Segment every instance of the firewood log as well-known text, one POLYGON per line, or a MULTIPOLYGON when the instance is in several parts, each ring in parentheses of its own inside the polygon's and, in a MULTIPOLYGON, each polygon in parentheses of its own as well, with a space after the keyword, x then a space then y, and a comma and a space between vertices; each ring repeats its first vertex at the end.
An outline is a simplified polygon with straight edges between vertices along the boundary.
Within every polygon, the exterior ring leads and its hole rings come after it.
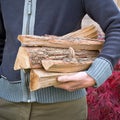
POLYGON ((65 59, 61 60, 42 60, 42 65, 46 71, 61 72, 65 73, 66 72, 75 72, 88 69, 89 65, 90 66, 92 62, 91 58, 87 58, 87 59, 85 58, 79 61, 78 60, 76 57, 74 49, 70 47, 69 50, 69 57, 66 61, 65 59))
POLYGON ((84 60, 80 61, 82 62, 77 62, 67 61, 69 62, 62 60, 42 60, 42 65, 46 71, 58 72, 65 73, 72 72, 76 72, 86 70, 89 68, 93 61, 88 59, 84 60))
MULTIPOLYGON (((41 62, 41 60, 69 60, 70 58, 70 53, 69 49, 52 48, 46 47, 20 47, 18 51, 18 52, 15 63, 14 68, 14 70, 23 69, 40 68, 42 67, 41 62)), ((99 53, 99 51, 97 50, 93 51, 83 50, 75 50, 75 54, 76 58, 79 62, 86 59, 84 58, 87 58, 89 60, 93 60, 93 58, 95 58, 99 53)))
POLYGON ((23 46, 40 46, 55 47, 66 48, 73 47, 75 49, 81 49, 94 50, 98 49, 97 50, 101 48, 103 43, 102 41, 98 41, 98 40, 92 38, 97 38, 98 34, 96 27, 93 25, 90 26, 86 27, 81 29, 74 32, 69 33, 65 35, 61 36, 47 35, 43 36, 27 35, 20 35, 18 36, 18 40, 20 41, 23 46))
POLYGON ((70 38, 72 37, 68 38, 69 37, 63 38, 51 36, 43 36, 27 35, 19 35, 18 38, 21 42, 23 46, 43 46, 48 47, 63 48, 67 48, 71 47, 76 50, 82 50, 80 49, 89 50, 97 50, 101 49, 103 45, 103 41, 100 41, 96 39, 82 38, 70 38))
POLYGON ((97 39, 98 35, 98 31, 96 27, 97 26, 91 25, 90 26, 82 28, 82 29, 69 33, 61 37, 74 37, 72 38, 76 37, 74 38, 78 37, 89 38, 93 39, 97 39))
POLYGON ((57 77, 63 75, 74 74, 72 73, 58 73, 46 72, 45 70, 41 69, 32 69, 30 73, 30 82, 29 86, 31 91, 34 91, 39 89, 42 88, 53 86, 60 84, 57 80, 57 77))

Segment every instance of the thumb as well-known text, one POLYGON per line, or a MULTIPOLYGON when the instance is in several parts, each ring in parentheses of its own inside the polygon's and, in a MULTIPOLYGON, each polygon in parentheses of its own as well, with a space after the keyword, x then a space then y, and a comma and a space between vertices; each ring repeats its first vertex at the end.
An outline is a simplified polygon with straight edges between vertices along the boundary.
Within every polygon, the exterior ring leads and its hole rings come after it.
POLYGON ((63 76, 59 76, 58 79, 59 82, 64 82, 73 81, 73 80, 71 75, 67 75, 63 76))

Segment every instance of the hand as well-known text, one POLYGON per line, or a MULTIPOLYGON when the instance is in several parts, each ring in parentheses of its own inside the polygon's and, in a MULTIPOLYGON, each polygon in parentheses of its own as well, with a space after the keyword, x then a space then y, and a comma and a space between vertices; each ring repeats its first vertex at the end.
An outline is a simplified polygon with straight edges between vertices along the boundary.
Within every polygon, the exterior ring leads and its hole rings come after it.
POLYGON ((89 76, 86 72, 79 72, 71 75, 61 76, 58 77, 58 81, 62 84, 60 84, 56 86, 55 87, 63 89, 68 91, 72 91, 71 92, 79 89, 84 88, 90 87, 95 85, 95 80, 89 76))

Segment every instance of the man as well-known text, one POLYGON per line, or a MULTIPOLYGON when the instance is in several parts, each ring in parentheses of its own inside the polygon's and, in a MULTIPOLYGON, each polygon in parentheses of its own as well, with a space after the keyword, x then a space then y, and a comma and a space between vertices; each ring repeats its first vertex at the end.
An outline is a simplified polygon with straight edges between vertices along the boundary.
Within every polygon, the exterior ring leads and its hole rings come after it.
POLYGON ((56 0, 17 0, 13 1, 9 0, 0 0, 0 61, 1 59, 0 73, 1 77, 0 82, 0 120, 50 120, 62 120, 60 119, 69 120, 84 120, 87 118, 87 114, 86 95, 85 88, 92 86, 98 87, 111 75, 113 67, 117 62, 120 57, 120 13, 113 1, 114 0, 103 0, 105 1, 97 0, 62 0, 64 1, 56 0), (58 81, 62 82, 63 84, 54 87, 50 87, 38 90, 34 92, 30 92, 28 84, 29 84, 29 75, 30 74, 18 71, 14 71, 13 68, 17 52, 20 45, 19 41, 17 39, 18 34, 29 34, 42 35, 47 34, 60 36, 66 34, 75 30, 80 29, 82 19, 86 13, 101 26, 102 29, 105 33, 105 43, 101 52, 89 69, 87 71, 79 72, 76 74, 69 76, 62 76, 58 78, 58 81))

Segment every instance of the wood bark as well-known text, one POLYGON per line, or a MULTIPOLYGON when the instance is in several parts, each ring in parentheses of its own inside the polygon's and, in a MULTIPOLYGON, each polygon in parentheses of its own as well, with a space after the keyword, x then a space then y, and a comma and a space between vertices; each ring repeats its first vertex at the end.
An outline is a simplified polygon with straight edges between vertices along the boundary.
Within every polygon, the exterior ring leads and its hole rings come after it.
MULTIPOLYGON (((69 49, 52 48, 46 47, 20 47, 18 51, 18 52, 15 63, 14 68, 15 70, 22 69, 40 68, 42 67, 41 62, 41 60, 56 60, 71 61, 72 58, 74 58, 70 55, 72 55, 69 49)), ((85 61, 86 59, 86 61, 93 60, 93 58, 95 58, 99 53, 99 51, 97 50, 93 51, 83 50, 75 50, 75 56, 77 60, 80 64, 81 61, 85 61)))
POLYGON ((42 88, 53 86, 60 84, 57 80, 58 75, 59 76, 66 75, 74 74, 72 73, 57 73, 47 72, 42 69, 32 69, 30 73, 30 82, 29 86, 31 91, 34 91, 39 89, 42 88))

